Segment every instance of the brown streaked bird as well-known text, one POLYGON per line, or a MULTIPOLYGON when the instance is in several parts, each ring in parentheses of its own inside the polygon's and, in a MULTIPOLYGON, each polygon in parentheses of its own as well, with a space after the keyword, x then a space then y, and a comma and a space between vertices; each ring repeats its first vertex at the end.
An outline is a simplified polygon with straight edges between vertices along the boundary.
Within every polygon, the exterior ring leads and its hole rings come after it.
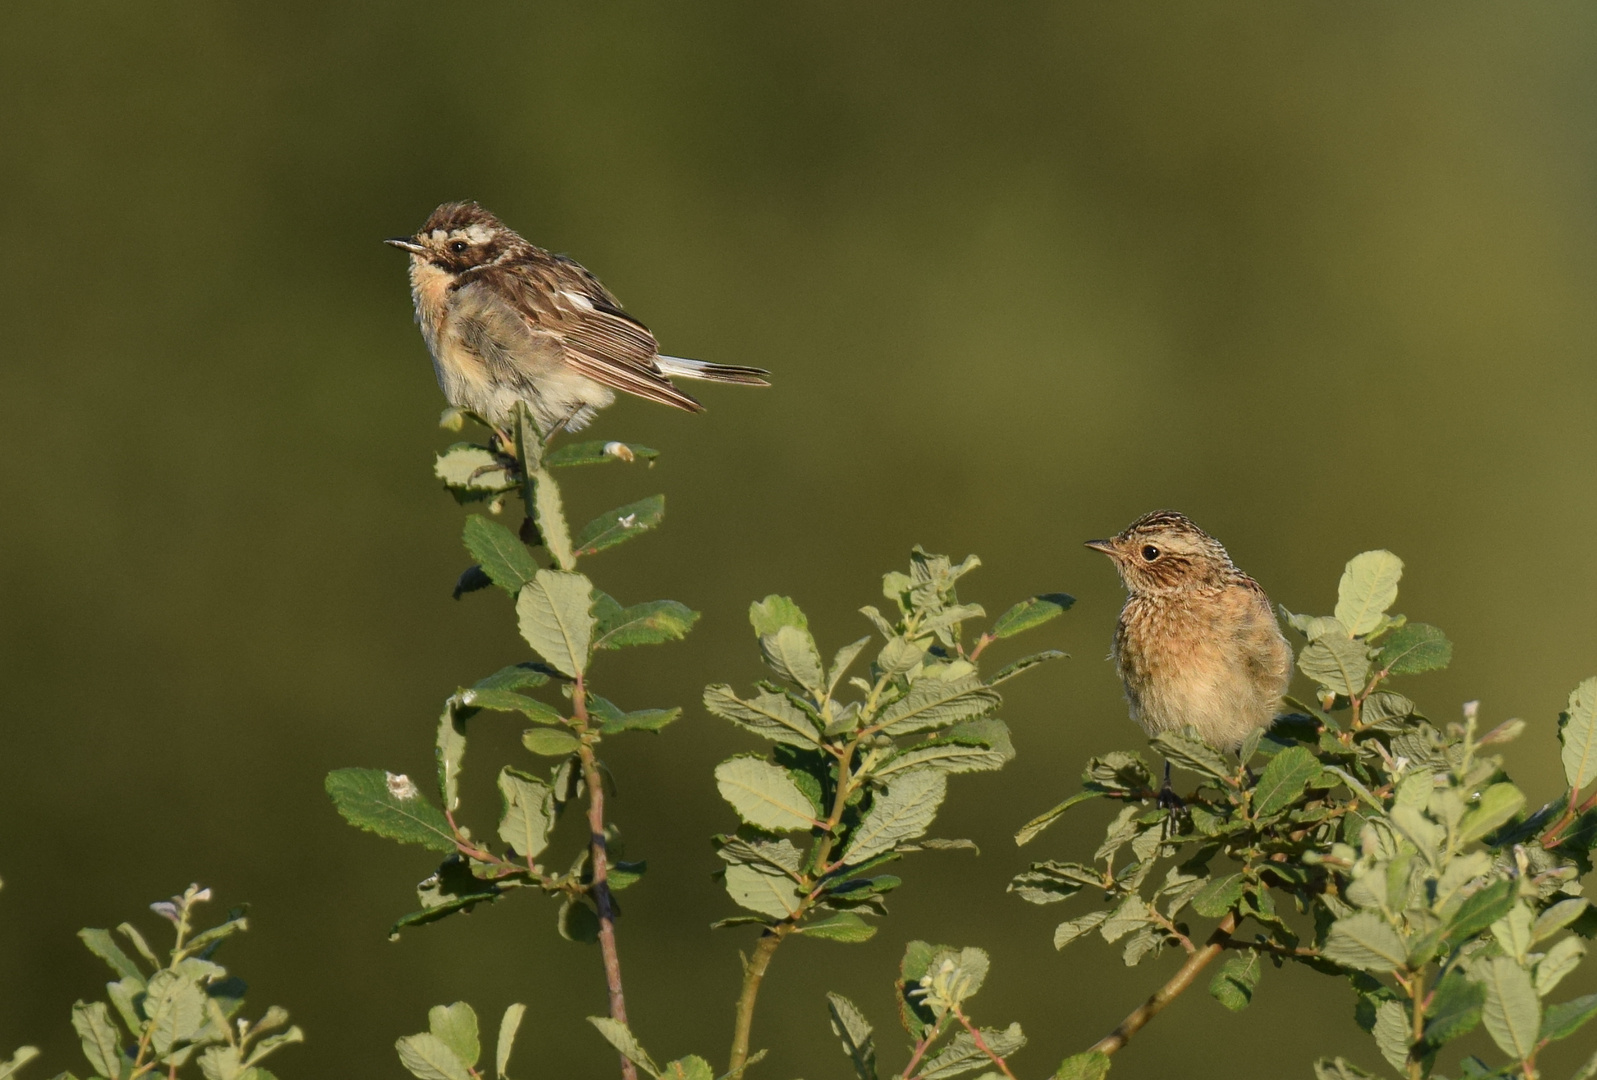
POLYGON ((473 201, 439 205, 416 235, 384 241, 410 253, 410 279, 417 320, 433 359, 438 382, 450 404, 475 414, 508 439, 519 403, 526 403, 544 433, 582 428, 621 391, 690 411, 703 411, 703 405, 671 383, 672 377, 751 385, 769 385, 762 369, 709 363, 661 355, 651 331, 623 310, 617 298, 577 262, 535 246, 473 201))
POLYGON ((1259 584, 1237 567, 1220 543, 1179 512, 1163 510, 1143 516, 1111 539, 1088 541, 1087 546, 1110 556, 1128 592, 1115 633, 1113 652, 1133 718, 1152 736, 1190 724, 1215 747, 1235 751, 1252 731, 1270 726, 1290 681, 1293 652, 1279 628, 1271 602, 1259 584))

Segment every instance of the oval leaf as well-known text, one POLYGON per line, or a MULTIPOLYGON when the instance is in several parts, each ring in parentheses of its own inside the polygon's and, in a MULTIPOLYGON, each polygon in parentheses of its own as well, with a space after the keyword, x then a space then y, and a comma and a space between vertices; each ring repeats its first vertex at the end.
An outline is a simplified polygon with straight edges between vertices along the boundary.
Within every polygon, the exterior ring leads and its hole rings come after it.
POLYGON ((852 865, 892 850, 897 843, 924 835, 946 795, 947 777, 940 771, 928 768, 908 771, 897 776, 886 791, 875 795, 870 810, 856 828, 843 857, 843 862, 852 865))
POLYGON ((456 848, 448 823, 442 812, 427 801, 408 778, 370 769, 347 768, 330 772, 325 779, 325 788, 340 814, 355 827, 404 843, 416 843, 436 851, 454 852, 456 848))
POLYGON ((1403 569, 1403 561, 1390 551, 1376 550, 1362 553, 1348 562, 1339 584, 1337 604, 1334 613, 1337 620, 1355 637, 1369 633, 1381 625, 1383 613, 1396 601, 1398 585, 1403 569))
POLYGON ((812 828, 816 823, 813 805, 784 770, 764 760, 745 756, 725 760, 714 770, 719 791, 746 823, 771 831, 787 831, 812 828))
POLYGON ((591 613, 592 587, 589 579, 580 573, 539 569, 532 581, 523 587, 516 602, 521 634, 530 646, 554 668, 567 676, 575 677, 585 672, 594 620, 591 613))
POLYGON ((1016 604, 998 618, 989 632, 995 638, 1007 638, 1051 620, 1070 608, 1074 602, 1074 598, 1062 592, 1035 596, 1016 604))

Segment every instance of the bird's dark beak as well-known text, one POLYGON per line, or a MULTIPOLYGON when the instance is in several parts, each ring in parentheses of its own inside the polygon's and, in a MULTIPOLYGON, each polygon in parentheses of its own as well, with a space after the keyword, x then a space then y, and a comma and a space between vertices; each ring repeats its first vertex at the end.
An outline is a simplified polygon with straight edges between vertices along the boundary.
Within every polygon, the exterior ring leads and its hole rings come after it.
POLYGON ((418 244, 410 237, 395 237, 386 239, 385 238, 384 243, 407 251, 413 254, 421 254, 424 250, 422 246, 418 244))
POLYGON ((1099 552, 1112 556, 1117 553, 1117 548, 1113 540, 1109 539, 1097 539, 1087 541, 1084 546, 1099 552))

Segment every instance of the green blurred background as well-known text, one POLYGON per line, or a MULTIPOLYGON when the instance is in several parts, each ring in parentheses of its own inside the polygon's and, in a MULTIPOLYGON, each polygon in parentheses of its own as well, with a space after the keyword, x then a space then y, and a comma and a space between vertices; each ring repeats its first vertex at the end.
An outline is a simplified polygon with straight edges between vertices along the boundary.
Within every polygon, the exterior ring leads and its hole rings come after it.
MULTIPOLYGON (((1406 687, 1439 719, 1480 697, 1485 719, 1531 721, 1510 763, 1535 800, 1559 791, 1554 718, 1571 686, 1597 669, 1594 645, 1597 277, 1597 10, 1583 4, 647 4, 169 3, 10 3, 0 10, 0 186, 5 208, 0 385, 0 816, 0 1047, 40 1043, 49 1071, 80 1065, 66 1007, 106 978, 72 932, 122 921, 195 879, 253 907, 254 929, 222 955, 253 983, 252 1007, 282 1002, 310 1035, 275 1063, 281 1076, 401 1076, 391 1042, 423 1026, 427 1005, 467 997, 486 1013, 528 1001, 519 1076, 609 1075, 614 1058, 579 1018, 604 1008, 597 954, 554 936, 552 904, 527 896, 385 941, 431 859, 347 828, 321 793, 326 770, 357 763, 426 775, 437 705, 455 687, 524 655, 503 597, 451 599, 462 515, 429 475, 441 400, 411 317, 402 257, 377 240, 413 230, 441 200, 476 197, 538 243, 576 255, 678 354, 771 368, 774 390, 709 389, 703 417, 624 400, 593 431, 662 447, 660 466, 569 474, 574 518, 663 489, 671 507, 662 531, 593 561, 590 572, 623 601, 670 595, 705 613, 686 643, 607 657, 600 678, 626 706, 688 705, 675 728, 610 745, 628 854, 651 861, 620 928, 635 1029, 656 1054, 724 1056, 745 930, 707 930, 730 911, 705 837, 732 824, 709 771, 750 741, 696 705, 703 684, 759 677, 745 605, 774 590, 802 602, 828 651, 868 629, 856 612, 914 544, 986 562, 964 593, 994 611, 1033 591, 1069 590, 1080 604, 1025 644, 1066 648, 1074 658, 1014 684, 1006 711, 1021 756, 1003 774, 958 778, 937 832, 978 839, 983 853, 918 856, 879 936, 864 947, 795 942, 778 954, 755 1029, 766 1078, 845 1076, 821 994, 846 992, 876 1019, 897 1068, 889 978, 908 938, 986 946, 996 966, 978 1016, 1023 1023, 1032 1040, 1016 1067, 1037 1076, 1103 1033, 1176 965, 1171 955, 1129 972, 1101 942, 1048 948, 1061 909, 1023 905, 1002 887, 1029 858, 1089 854, 1105 813, 1090 809, 1018 853, 1014 827, 1073 789, 1087 754, 1141 745, 1104 658, 1121 593, 1104 560, 1079 545, 1161 505, 1194 515, 1288 608, 1326 612, 1347 557, 1383 545, 1409 561, 1399 609, 1448 629, 1455 667, 1406 687)), ((1252 1011, 1232 1016, 1196 989, 1115 1058, 1125 1077, 1301 1077, 1322 1052, 1380 1065, 1343 984, 1294 971, 1267 972, 1252 1011)), ((479 805, 515 733, 473 747, 479 805)), ((1590 1053, 1590 1040, 1544 1056, 1555 1078, 1590 1053)))

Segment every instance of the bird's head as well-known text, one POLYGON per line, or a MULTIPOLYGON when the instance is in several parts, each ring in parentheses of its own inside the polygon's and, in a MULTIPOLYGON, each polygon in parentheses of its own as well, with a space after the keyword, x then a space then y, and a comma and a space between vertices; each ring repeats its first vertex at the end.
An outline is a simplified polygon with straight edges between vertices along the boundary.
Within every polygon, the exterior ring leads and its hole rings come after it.
POLYGON ((439 206, 414 236, 389 238, 384 242, 409 252, 415 260, 424 261, 456 274, 478 267, 497 263, 529 247, 526 241, 494 215, 474 202, 452 202, 439 206))
POLYGON ((1184 515, 1169 509, 1146 514, 1112 538, 1089 541, 1085 546, 1109 555, 1128 590, 1134 594, 1169 594, 1223 584, 1238 572, 1223 546, 1184 515))

